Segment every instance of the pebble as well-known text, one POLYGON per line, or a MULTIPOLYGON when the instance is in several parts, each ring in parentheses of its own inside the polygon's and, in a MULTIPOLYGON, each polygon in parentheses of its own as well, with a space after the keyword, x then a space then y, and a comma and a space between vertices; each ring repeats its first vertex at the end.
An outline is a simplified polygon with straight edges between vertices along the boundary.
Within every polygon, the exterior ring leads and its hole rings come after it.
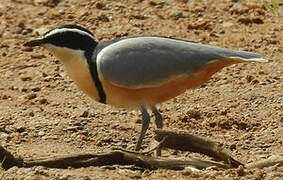
POLYGON ((43 98, 39 100, 39 103, 42 104, 46 104, 47 103, 47 99, 43 98))
POLYGON ((41 90, 41 88, 39 87, 33 87, 30 89, 34 92, 37 92, 41 90))
POLYGON ((199 119, 201 115, 201 114, 202 113, 197 110, 193 109, 189 109, 186 113, 186 115, 190 118, 199 119))
POLYGON ((1 132, 0 135, 0 139, 2 140, 6 140, 9 136, 7 133, 1 132))
POLYGON ((88 117, 89 113, 87 110, 83 112, 80 116, 81 117, 88 117))
POLYGON ((8 99, 8 96, 4 94, 1 98, 4 100, 8 99))
POLYGON ((31 57, 37 59, 42 59, 47 57, 43 54, 32 54, 31 57))
POLYGON ((263 24, 264 23, 262 19, 259 17, 252 18, 246 17, 242 17, 238 19, 238 22, 248 25, 246 24, 254 24, 252 23, 257 24, 263 24))
POLYGON ((68 180, 73 176, 69 175, 62 175, 64 176, 60 176, 59 179, 60 180, 68 180))
POLYGON ((171 16, 174 20, 178 20, 178 19, 183 17, 183 13, 180 11, 176 10, 172 12, 171 11, 171 16))
POLYGON ((70 131, 78 131, 78 126, 71 126, 67 127, 67 130, 70 131))
POLYGON ((30 111, 28 114, 29 116, 34 117, 34 115, 35 115, 33 111, 30 111))
POLYGON ((230 22, 225 22, 221 25, 224 27, 228 28, 234 26, 234 23, 230 22))
POLYGON ((32 80, 32 78, 28 76, 26 77, 21 77, 21 80, 24 81, 28 81, 32 80))
POLYGON ((103 13, 99 13, 97 17, 97 19, 103 22, 109 22, 110 21, 108 17, 109 16, 107 16, 103 13))
POLYGON ((270 38, 272 39, 269 39, 269 43, 272 44, 277 44, 278 42, 278 40, 274 38, 270 38))
POLYGON ((18 127, 16 128, 16 132, 17 132, 21 133, 26 131, 26 128, 22 126, 23 127, 18 127))
POLYGON ((38 136, 44 136, 45 134, 45 132, 43 131, 39 131, 38 134, 38 136))
POLYGON ((25 96, 25 98, 29 100, 35 99, 37 96, 35 93, 32 93, 25 96))
POLYGON ((103 9, 105 6, 106 5, 100 2, 97 2, 95 5, 96 8, 99 9, 103 9))
POLYGON ((241 165, 236 169, 237 174, 240 176, 246 175, 245 174, 244 167, 241 165))
POLYGON ((23 87, 22 89, 21 87, 21 91, 24 92, 28 92, 28 89, 23 87))
POLYGON ((24 47, 22 50, 26 52, 32 52, 33 50, 33 48, 31 47, 24 47))

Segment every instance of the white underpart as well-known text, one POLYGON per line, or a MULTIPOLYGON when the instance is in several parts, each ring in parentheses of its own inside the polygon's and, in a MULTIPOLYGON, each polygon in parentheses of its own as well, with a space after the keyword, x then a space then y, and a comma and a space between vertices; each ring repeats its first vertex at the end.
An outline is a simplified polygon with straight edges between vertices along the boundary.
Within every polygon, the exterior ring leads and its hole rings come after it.
POLYGON ((72 32, 76 32, 82 35, 86 35, 95 40, 96 42, 96 38, 92 35, 84 31, 77 29, 66 28, 63 28, 59 29, 55 29, 50 32, 43 37, 45 38, 49 36, 51 36, 58 33, 68 32, 68 31, 72 32))

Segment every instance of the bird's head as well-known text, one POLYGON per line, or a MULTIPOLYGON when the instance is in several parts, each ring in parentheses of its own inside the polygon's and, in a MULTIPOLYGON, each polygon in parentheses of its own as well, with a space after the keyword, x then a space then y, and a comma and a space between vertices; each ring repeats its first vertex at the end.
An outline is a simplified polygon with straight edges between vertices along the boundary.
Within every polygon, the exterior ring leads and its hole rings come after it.
POLYGON ((97 44, 97 42, 95 36, 88 30, 80 26, 74 25, 63 25, 65 26, 60 26, 53 29, 43 34, 43 36, 34 40, 32 40, 24 44, 26 46, 30 47, 41 46, 47 49, 53 53, 56 56, 62 60, 65 60, 71 58, 75 55, 85 55, 83 56, 91 55, 93 51, 97 44))

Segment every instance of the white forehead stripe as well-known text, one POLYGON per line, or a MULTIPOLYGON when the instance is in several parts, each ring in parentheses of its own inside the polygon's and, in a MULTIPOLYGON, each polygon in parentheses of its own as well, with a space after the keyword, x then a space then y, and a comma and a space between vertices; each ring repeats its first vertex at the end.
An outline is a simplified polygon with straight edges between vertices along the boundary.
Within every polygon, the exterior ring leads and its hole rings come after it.
POLYGON ((84 31, 78 29, 72 28, 62 28, 58 29, 55 29, 44 35, 44 37, 52 36, 52 35, 65 32, 74 32, 78 33, 82 35, 86 35, 90 37, 95 40, 96 40, 94 36, 84 31))

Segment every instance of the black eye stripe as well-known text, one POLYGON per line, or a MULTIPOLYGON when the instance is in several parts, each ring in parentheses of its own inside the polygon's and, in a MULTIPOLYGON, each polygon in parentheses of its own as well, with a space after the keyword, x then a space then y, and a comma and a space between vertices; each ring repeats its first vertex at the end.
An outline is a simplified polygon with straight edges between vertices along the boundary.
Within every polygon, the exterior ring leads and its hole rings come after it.
POLYGON ((67 48, 79 50, 79 49, 84 50, 93 50, 96 45, 96 43, 93 38, 85 34, 86 35, 76 32, 68 31, 64 31, 62 32, 53 34, 45 38, 45 43, 47 43, 60 47, 65 47, 67 48))

